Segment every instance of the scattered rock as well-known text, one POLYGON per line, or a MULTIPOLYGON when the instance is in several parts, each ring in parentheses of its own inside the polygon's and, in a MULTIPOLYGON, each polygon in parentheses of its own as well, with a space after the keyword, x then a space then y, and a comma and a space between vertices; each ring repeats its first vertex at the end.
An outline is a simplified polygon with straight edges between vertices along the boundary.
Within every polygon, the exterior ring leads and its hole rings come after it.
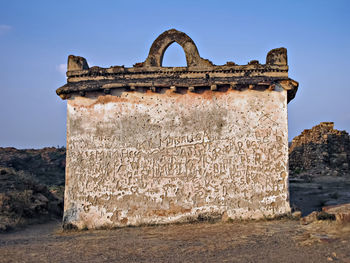
POLYGON ((61 218, 63 211, 63 200, 65 177, 65 164, 66 148, 47 147, 42 149, 27 149, 21 150, 11 147, 4 148, 0 147, 0 231, 4 231, 33 223, 46 221, 52 218, 61 218))
POLYGON ((317 216, 319 212, 315 211, 306 216, 300 219, 300 223, 304 225, 306 225, 314 222, 317 221, 317 216))
POLYGON ((302 212, 303 216, 315 211, 319 211, 325 206, 330 206, 350 202, 350 196, 349 192, 350 186, 350 135, 345 131, 341 131, 334 129, 334 122, 322 122, 311 129, 307 129, 293 139, 289 146, 289 184, 291 207, 298 207, 302 212))
POLYGON ((293 177, 299 177, 307 174, 313 176, 325 175, 334 176, 346 176, 350 174, 350 135, 345 131, 341 131, 334 129, 334 122, 321 122, 320 124, 315 126, 311 129, 307 129, 293 139, 289 149, 289 163, 290 175, 293 177))
POLYGON ((292 217, 296 219, 300 219, 302 215, 302 212, 300 211, 296 211, 292 213, 292 217))
POLYGON ((0 173, 0 231, 5 231, 22 226, 33 223, 45 222, 46 221, 53 218, 61 218, 63 209, 63 199, 60 199, 49 191, 47 187, 31 179, 29 175, 22 171, 16 171, 15 169, 6 167, 0 167, 1 172, 0 173))
POLYGON ((350 203, 346 203, 348 204, 345 204, 330 206, 323 207, 322 210, 323 211, 334 216, 337 223, 350 223, 350 203))
POLYGON ((318 212, 317 216, 317 220, 335 220, 335 216, 332 214, 327 213, 323 211, 319 212, 318 212))
MULTIPOLYGON (((41 149, 26 149, 20 150, 12 147, 8 147, 4 148, 0 147, 0 166, 3 167, 13 168, 17 171, 24 171, 28 176, 34 180, 39 182, 47 186, 56 185, 64 186, 65 178, 65 165, 66 149, 62 147, 63 148, 48 147, 41 149)), ((4 173, 5 171, 0 170, 0 173, 4 173)))
POLYGON ((313 212, 306 216, 300 219, 300 223, 304 225, 307 225, 312 223, 316 221, 321 221, 328 220, 332 221, 336 220, 336 216, 334 214, 324 211, 313 211, 313 212))
POLYGON ((48 198, 46 198, 43 194, 39 193, 35 195, 35 198, 41 202, 44 203, 48 203, 49 202, 48 198))

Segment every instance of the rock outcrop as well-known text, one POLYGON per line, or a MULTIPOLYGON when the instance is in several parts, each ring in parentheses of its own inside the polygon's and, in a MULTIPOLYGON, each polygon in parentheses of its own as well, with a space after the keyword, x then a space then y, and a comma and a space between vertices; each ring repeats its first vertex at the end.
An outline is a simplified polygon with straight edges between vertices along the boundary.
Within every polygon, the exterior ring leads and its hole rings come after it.
POLYGON ((4 231, 28 224, 43 222, 55 218, 59 218, 62 216, 63 208, 63 200, 52 192, 44 185, 32 180, 30 176, 23 171, 17 171, 12 168, 0 167, 0 232, 4 231))
POLYGON ((0 148, 0 232, 15 228, 29 224, 43 222, 55 218, 61 218, 63 211, 63 199, 65 175, 65 148, 56 148, 52 147, 35 150, 33 149, 20 150, 11 147, 5 148, 0 148))
POLYGON ((345 176, 350 174, 350 135, 345 131, 341 131, 334 129, 334 122, 321 122, 320 124, 315 126, 311 129, 306 129, 298 136, 293 139, 289 149, 289 165, 290 175, 295 177, 306 172, 311 176, 316 175, 345 176))
POLYGON ((60 186, 64 186, 65 178, 65 165, 66 149, 64 148, 47 147, 40 149, 17 149, 12 147, 8 147, 4 148, 0 147, 0 166, 5 167, 13 168, 17 171, 24 171, 36 181, 37 181, 48 186, 55 185, 60 186))

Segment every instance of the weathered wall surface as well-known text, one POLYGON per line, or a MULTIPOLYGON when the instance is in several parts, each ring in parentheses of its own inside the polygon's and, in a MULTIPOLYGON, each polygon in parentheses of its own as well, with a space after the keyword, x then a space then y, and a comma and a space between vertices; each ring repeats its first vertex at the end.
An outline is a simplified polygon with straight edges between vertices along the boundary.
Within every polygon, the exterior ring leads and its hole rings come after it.
POLYGON ((237 65, 230 60, 224 65, 215 65, 210 61, 201 57, 193 40, 183 32, 171 29, 160 34, 152 45, 146 60, 131 67, 115 66, 104 68, 94 66, 90 68, 85 58, 72 55, 68 56, 67 82, 55 92, 68 103, 67 134, 67 158, 64 227, 90 228, 177 222, 195 220, 199 218, 258 218, 277 215, 289 212, 287 159, 288 155, 287 126, 287 103, 294 98, 299 84, 288 77, 287 52, 286 48, 277 48, 268 52, 265 65, 253 59, 246 65, 237 65), (162 67, 163 56, 168 46, 176 41, 185 51, 187 67, 162 67))
POLYGON ((288 187, 287 90, 277 87, 272 91, 245 90, 209 91, 175 93, 168 89, 163 89, 158 92, 139 89, 137 91, 115 90, 109 95, 95 93, 85 97, 73 96, 68 100, 67 135, 67 165, 64 224, 73 224, 79 228, 90 227, 137 225, 147 223, 165 223, 191 220, 203 216, 230 218, 258 218, 286 213, 290 211, 288 196, 288 187))

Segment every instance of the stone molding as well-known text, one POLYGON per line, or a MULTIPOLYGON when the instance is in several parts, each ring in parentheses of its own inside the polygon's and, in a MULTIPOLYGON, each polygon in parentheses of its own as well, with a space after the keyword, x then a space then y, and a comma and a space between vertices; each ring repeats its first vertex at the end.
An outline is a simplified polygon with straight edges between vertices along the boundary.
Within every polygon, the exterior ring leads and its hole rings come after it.
POLYGON ((218 66, 206 59, 201 58, 194 42, 186 33, 171 29, 161 34, 153 43, 146 60, 141 63, 136 63, 133 67, 129 68, 122 66, 113 66, 109 68, 103 68, 95 66, 90 68, 85 58, 71 55, 68 57, 67 80, 67 84, 57 89, 56 93, 63 99, 68 99, 72 94, 84 96, 90 92, 99 92, 110 93, 110 89, 118 89, 123 88, 129 90, 137 90, 138 87, 151 89, 153 91, 157 92, 159 88, 168 88, 175 87, 175 92, 180 88, 185 88, 194 91, 202 89, 210 89, 214 84, 217 87, 215 91, 225 91, 229 89, 241 90, 248 89, 267 90, 272 91, 276 85, 288 90, 288 102, 294 98, 298 88, 298 83, 288 77, 287 52, 286 48, 280 48, 274 49, 268 52, 266 60, 266 64, 261 64, 256 60, 252 60, 246 65, 238 65, 230 61, 223 65, 218 66), (167 48, 176 41, 184 50, 186 57, 187 67, 162 67, 163 56, 167 48))

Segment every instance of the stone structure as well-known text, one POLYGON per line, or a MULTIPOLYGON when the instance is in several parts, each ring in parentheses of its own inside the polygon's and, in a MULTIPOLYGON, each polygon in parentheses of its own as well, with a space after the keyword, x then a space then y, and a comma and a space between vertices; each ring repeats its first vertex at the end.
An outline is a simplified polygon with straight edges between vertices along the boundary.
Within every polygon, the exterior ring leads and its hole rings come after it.
POLYGON ((292 175, 297 176, 305 171, 309 175, 350 175, 350 138, 348 133, 345 131, 334 130, 334 122, 321 122, 320 124, 315 126, 311 129, 306 129, 298 136, 293 139, 289 151, 289 167, 292 175))
POLYGON ((152 45, 147 59, 142 63, 136 63, 134 67, 114 66, 109 68, 89 67, 84 58, 73 56, 68 57, 67 84, 57 90, 57 94, 68 102, 67 117, 67 156, 64 225, 80 228, 90 228, 191 221, 200 218, 258 218, 283 214, 290 211, 288 196, 288 167, 287 104, 296 94, 298 83, 288 78, 287 53, 285 47, 272 50, 267 54, 266 65, 254 60, 243 66, 230 62, 218 67, 200 56, 194 42, 184 33, 172 29, 161 34, 152 45), (162 60, 165 51, 174 41, 181 45, 186 55, 187 67, 162 67, 162 60))

